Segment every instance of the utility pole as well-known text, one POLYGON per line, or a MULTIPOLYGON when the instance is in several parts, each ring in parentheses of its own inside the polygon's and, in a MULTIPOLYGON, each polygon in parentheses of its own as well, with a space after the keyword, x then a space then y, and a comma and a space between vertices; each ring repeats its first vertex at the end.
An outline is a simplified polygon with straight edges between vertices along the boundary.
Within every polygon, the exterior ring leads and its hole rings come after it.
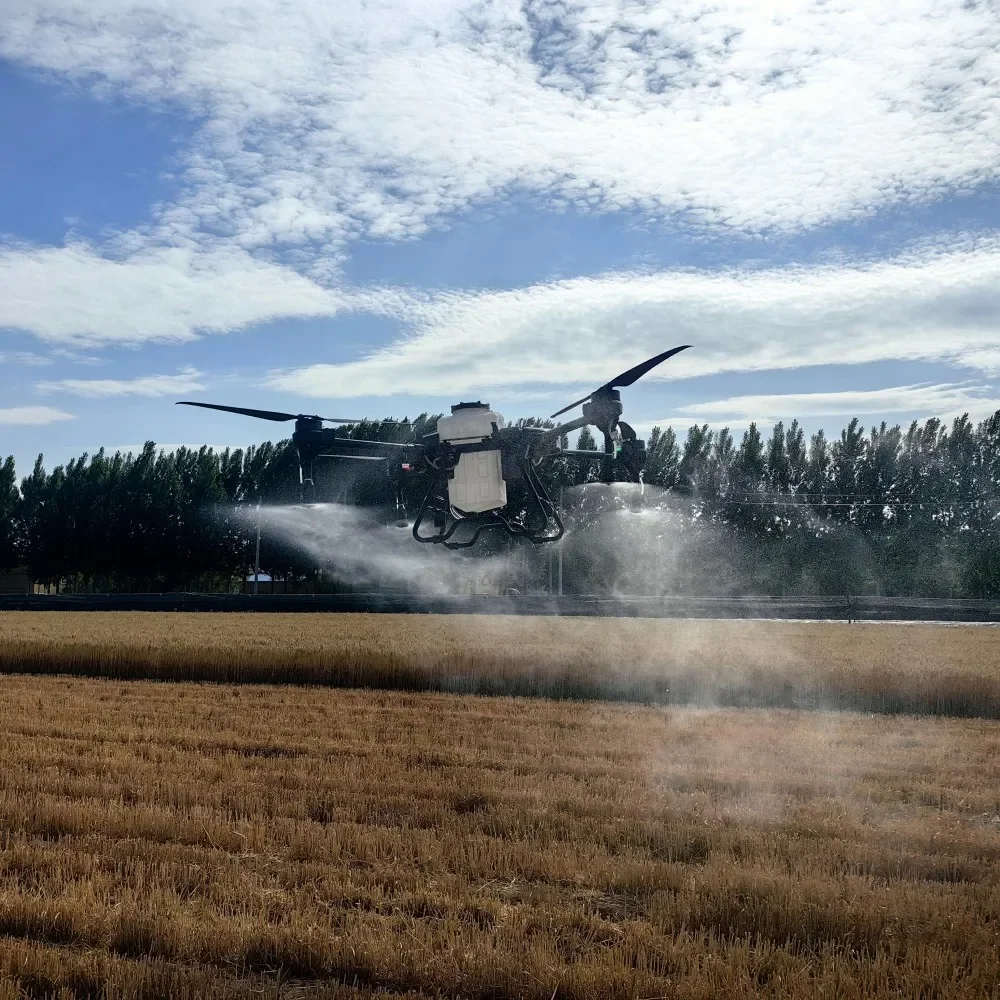
POLYGON ((255 568, 253 590, 255 596, 258 592, 258 586, 260 571, 260 502, 258 501, 256 512, 256 541, 255 568))
MULTIPOLYGON (((563 548, 565 536, 558 541, 558 596, 563 597, 563 548)), ((559 493, 559 516, 561 521, 563 516, 563 486, 560 484, 559 493)))

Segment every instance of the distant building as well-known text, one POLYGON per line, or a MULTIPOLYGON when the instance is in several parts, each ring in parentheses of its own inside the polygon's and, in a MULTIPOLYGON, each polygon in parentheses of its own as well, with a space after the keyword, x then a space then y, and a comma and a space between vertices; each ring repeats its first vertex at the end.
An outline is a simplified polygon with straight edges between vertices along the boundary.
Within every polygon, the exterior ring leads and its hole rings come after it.
POLYGON ((275 593, 274 580, 269 574, 262 572, 256 575, 256 584, 255 581, 255 574, 252 573, 247 576, 244 585, 244 593, 268 593, 272 594, 275 593), (265 590, 265 584, 267 584, 267 588, 265 590))
POLYGON ((27 594, 32 592, 31 580, 26 570, 22 569, 18 569, 8 573, 0 573, 0 594, 27 594))

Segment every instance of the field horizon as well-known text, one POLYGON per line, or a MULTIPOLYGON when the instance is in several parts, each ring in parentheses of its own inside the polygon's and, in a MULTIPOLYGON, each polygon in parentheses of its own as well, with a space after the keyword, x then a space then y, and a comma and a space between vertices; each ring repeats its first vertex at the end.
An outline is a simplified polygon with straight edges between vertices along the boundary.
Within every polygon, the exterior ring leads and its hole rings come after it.
POLYGON ((255 684, 260 683, 621 701, 667 705, 792 708, 1000 718, 1000 629, 967 625, 676 619, 608 619, 464 615, 223 613, 171 612, 0 612, 0 673, 57 674, 114 678, 255 684))

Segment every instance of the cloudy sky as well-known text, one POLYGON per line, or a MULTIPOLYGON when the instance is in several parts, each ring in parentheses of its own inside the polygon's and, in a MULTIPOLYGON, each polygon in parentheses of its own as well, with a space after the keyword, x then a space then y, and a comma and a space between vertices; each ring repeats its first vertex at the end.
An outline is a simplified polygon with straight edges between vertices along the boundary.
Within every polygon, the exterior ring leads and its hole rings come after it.
POLYGON ((625 395, 626 417, 637 426, 766 423, 798 416, 810 427, 839 428, 850 415, 901 422, 930 415, 982 417, 1000 406, 1000 11, 995 0, 520 0, 365 0, 3 0, 0 16, 0 454, 14 452, 22 472, 40 450, 50 465, 82 452, 143 442, 245 444, 274 435, 276 426, 172 406, 180 397, 342 416, 413 414, 467 398, 484 398, 507 415, 546 414, 643 358, 680 343, 695 345, 625 395))

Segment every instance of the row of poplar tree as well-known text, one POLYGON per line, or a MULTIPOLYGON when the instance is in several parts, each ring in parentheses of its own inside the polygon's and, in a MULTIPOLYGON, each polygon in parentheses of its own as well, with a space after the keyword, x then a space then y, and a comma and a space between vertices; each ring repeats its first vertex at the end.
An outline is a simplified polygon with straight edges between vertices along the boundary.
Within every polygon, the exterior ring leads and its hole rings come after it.
MULTIPOLYGON (((659 513, 659 519, 630 523, 628 536, 618 536, 608 503, 579 502, 587 491, 569 489, 565 501, 572 525, 594 530, 570 532, 565 543, 565 592, 854 593, 971 597, 1000 596, 1000 411, 976 426, 965 416, 946 425, 935 418, 903 428, 883 425, 867 430, 855 419, 832 441, 821 432, 807 437, 798 423, 776 425, 766 439, 752 424, 738 443, 728 431, 693 425, 681 441, 671 428, 654 428, 648 441, 642 505, 659 513)), ((0 570, 24 565, 34 580, 77 591, 228 590, 241 586, 254 565, 256 538, 251 510, 258 504, 294 503, 299 499, 297 457, 289 441, 218 453, 207 447, 162 452, 150 441, 139 454, 85 455, 47 472, 40 455, 31 473, 19 481, 11 458, 0 464, 0 570)), ((390 519, 395 489, 381 463, 342 463, 320 487, 320 498, 383 510, 390 519)), ((295 548, 262 539, 261 570, 306 589, 320 585, 315 564, 295 548)), ((541 474, 550 492, 594 479, 595 465, 561 457, 542 466, 541 474)), ((361 424, 343 430, 352 437, 420 440, 437 418, 426 413, 409 425, 361 424)), ((593 436, 585 429, 577 447, 594 448, 593 436)), ((420 498, 406 496, 411 511, 420 498)))

